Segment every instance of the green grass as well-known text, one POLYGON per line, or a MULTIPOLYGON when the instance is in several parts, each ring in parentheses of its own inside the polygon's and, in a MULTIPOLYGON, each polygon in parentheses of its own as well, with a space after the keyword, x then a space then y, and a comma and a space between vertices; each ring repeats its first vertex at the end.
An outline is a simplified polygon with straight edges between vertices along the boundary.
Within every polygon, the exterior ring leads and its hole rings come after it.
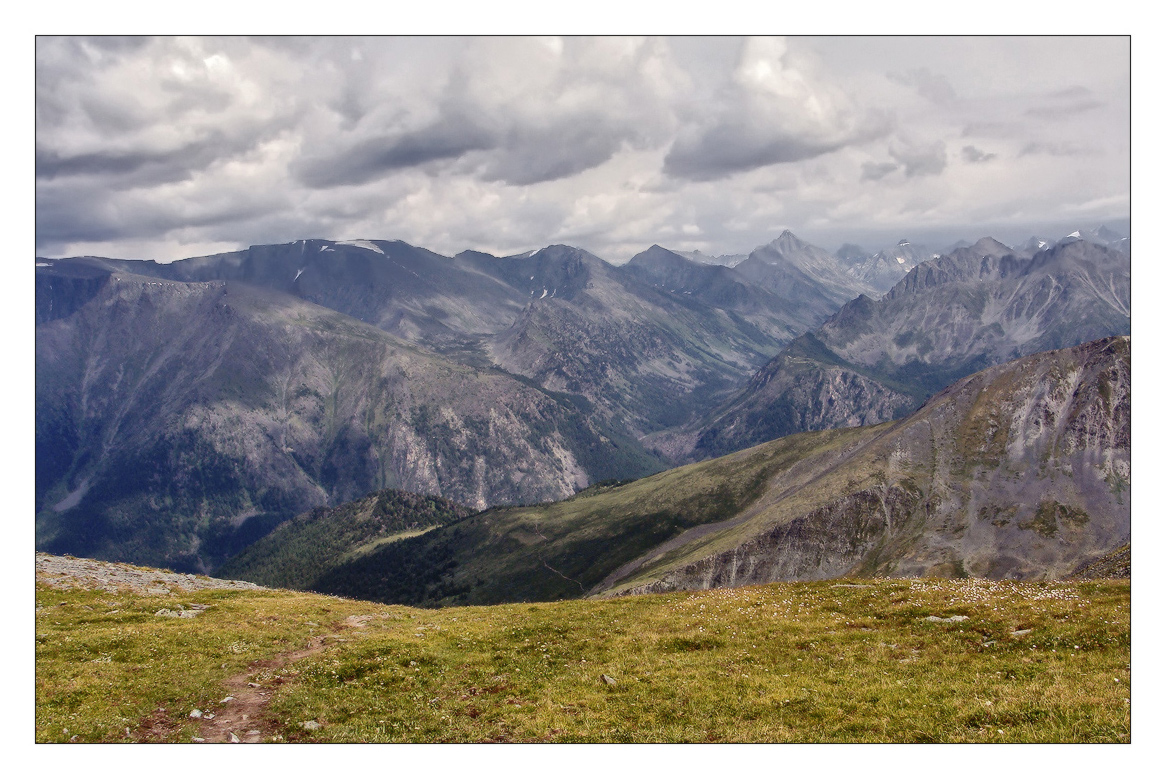
POLYGON ((283 591, 201 591, 190 598, 211 607, 194 619, 155 618, 154 611, 188 601, 97 592, 36 590, 37 741, 189 741, 197 727, 186 716, 192 708, 211 709, 227 693, 221 682, 256 661, 305 646, 312 635, 332 636, 323 652, 285 667, 256 668, 254 679, 272 692, 265 740, 336 742, 1130 742, 1130 589, 1128 581, 1020 583, 977 580, 869 580, 854 582, 785 583, 734 589, 598 600, 425 610, 283 591), (346 616, 369 615, 364 627, 344 627, 346 616), (324 727, 309 733, 299 723, 314 719, 324 727), (926 619, 967 616, 951 623, 926 619))
POLYGON ((533 506, 496 508, 446 525, 417 538, 400 540, 347 563, 335 564, 315 580, 310 589, 338 595, 425 606, 480 605, 523 600, 538 601, 582 597, 619 567, 688 529, 733 518, 758 500, 775 474, 789 470, 815 456, 825 456, 869 433, 868 429, 846 429, 793 436, 713 460, 677 468, 617 486, 592 488, 564 501, 533 506))
POLYGON ((222 578, 239 578, 269 586, 310 589, 318 578, 333 566, 368 554, 389 543, 416 536, 437 526, 470 515, 471 510, 439 497, 419 495, 387 488, 335 507, 318 508, 292 518, 230 560, 215 573, 222 578))

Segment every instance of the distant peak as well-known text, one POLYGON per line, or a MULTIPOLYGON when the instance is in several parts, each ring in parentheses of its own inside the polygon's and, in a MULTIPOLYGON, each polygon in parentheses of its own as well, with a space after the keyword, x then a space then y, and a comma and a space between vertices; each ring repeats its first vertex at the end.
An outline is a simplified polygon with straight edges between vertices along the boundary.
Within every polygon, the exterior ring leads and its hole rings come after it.
POLYGON ((910 242, 906 239, 901 239, 898 243, 899 246, 905 246, 910 245, 910 242))
POLYGON ((790 246, 797 247, 805 246, 806 244, 794 234, 790 230, 786 229, 780 234, 778 238, 774 239, 769 245, 777 248, 790 246))
POLYGON ((991 237, 983 237, 976 242, 971 248, 978 253, 996 253, 1003 254, 1011 251, 1008 247, 991 237))

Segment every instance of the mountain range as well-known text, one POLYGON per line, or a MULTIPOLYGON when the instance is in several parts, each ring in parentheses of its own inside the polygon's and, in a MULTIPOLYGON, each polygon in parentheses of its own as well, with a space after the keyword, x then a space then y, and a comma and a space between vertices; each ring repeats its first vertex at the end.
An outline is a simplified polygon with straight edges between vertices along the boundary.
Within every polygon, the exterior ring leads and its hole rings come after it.
POLYGON ((657 436, 651 443, 673 459, 703 459, 792 433, 881 422, 902 416, 949 383, 972 372, 1035 352, 1066 347, 1109 335, 1130 334, 1131 265, 1129 255, 1085 241, 1064 242, 1031 255, 1021 254, 989 238, 918 265, 879 300, 862 295, 846 304, 817 329, 797 338, 757 373, 734 399, 686 429, 657 436))
MULTIPOLYGON (((498 508, 449 522, 426 533, 353 554, 320 572, 309 588, 338 595, 428 606, 571 598, 854 576, 975 576, 993 578, 1063 578, 1130 542, 1130 338, 1116 337, 1023 358, 962 378, 905 419, 873 426, 804 433, 625 484, 591 488, 567 500, 547 505, 498 508)), ((269 583, 255 564, 230 566, 229 574, 269 583)), ((325 514, 304 520, 296 532, 309 535, 334 519, 325 514)))
POLYGON ((556 246, 503 258, 469 250, 451 258, 395 240, 305 240, 168 263, 97 258, 36 259, 36 489, 38 549, 210 572, 293 516, 387 489, 441 496, 472 509, 560 500, 605 481, 642 477, 677 463, 728 453, 788 433, 901 418, 948 382, 1024 354, 1129 332, 1129 253, 1087 240, 1067 240, 1033 254, 988 241, 924 260, 907 244, 868 256, 834 256, 787 233, 732 263, 707 263, 655 245, 618 267, 576 247, 556 246))

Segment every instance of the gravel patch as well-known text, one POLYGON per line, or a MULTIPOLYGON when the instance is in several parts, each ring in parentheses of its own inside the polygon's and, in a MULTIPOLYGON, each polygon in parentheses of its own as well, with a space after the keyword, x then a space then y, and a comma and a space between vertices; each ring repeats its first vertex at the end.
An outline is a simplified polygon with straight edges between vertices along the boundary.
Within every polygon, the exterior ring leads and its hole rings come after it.
POLYGON ((267 588, 246 581, 217 579, 200 575, 177 573, 165 570, 139 567, 128 564, 52 555, 37 552, 36 557, 36 581, 57 589, 95 589, 109 592, 130 591, 141 594, 166 595, 172 592, 189 592, 206 589, 231 589, 262 590, 267 588))

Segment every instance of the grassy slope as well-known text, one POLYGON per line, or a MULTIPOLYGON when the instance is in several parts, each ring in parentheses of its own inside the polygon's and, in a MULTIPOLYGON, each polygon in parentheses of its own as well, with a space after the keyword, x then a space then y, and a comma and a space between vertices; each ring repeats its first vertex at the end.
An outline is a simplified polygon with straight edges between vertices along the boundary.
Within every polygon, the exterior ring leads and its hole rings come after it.
POLYGON ((756 501, 774 475, 784 471, 790 479, 839 454, 869 431, 850 429, 794 436, 715 460, 674 469, 621 486, 592 488, 564 501, 536 506, 496 508, 419 537, 402 541, 335 568, 317 580, 312 589, 333 594, 428 606, 580 597, 601 582, 613 570, 690 528, 735 517, 756 501))
POLYGON ((346 560, 366 554, 384 543, 426 530, 469 515, 473 511, 439 497, 418 495, 394 490, 383 490, 333 508, 319 508, 289 520, 233 558, 216 573, 221 577, 243 579, 269 586, 308 589, 326 570, 346 560))
POLYGON ((92 591, 56 591, 38 585, 36 624, 36 741, 189 741, 199 726, 186 716, 192 709, 219 710, 226 678, 251 668, 272 701, 265 720, 257 723, 266 741, 411 742, 546 741, 575 742, 1126 742, 1130 740, 1130 587, 1127 581, 1017 583, 976 580, 874 580, 859 586, 846 582, 784 583, 745 588, 587 601, 423 610, 284 591, 204 591, 187 596, 140 596, 92 591), (254 666, 282 652, 304 647, 312 636, 329 636, 324 652, 290 665, 254 666), (153 612, 187 603, 188 597, 210 607, 194 620, 156 617, 153 612), (370 615, 365 627, 345 627, 350 615, 370 615), (925 618, 967 615, 966 621, 944 623, 925 618), (298 723, 314 718, 323 728, 307 732, 298 723))

